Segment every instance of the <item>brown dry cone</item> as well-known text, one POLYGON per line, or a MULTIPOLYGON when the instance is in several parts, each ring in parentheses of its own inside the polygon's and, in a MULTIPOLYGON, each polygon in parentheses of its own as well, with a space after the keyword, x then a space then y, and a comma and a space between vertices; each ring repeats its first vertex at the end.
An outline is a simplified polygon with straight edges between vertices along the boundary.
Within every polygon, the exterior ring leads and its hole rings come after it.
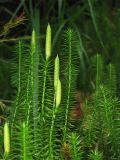
POLYGON ((84 94, 80 91, 76 91, 75 96, 76 101, 78 102, 82 102, 83 100, 83 98, 84 94))
POLYGON ((65 141, 62 147, 62 150, 65 160, 72 160, 71 155, 70 149, 70 145, 67 143, 65 141))
POLYGON ((80 103, 78 103, 77 106, 74 107, 70 113, 70 120, 74 120, 73 121, 81 119, 83 117, 82 104, 80 103))
POLYGON ((94 99, 95 95, 94 91, 93 93, 89 94, 87 97, 87 99, 88 101, 92 101, 94 99))
POLYGON ((75 121, 81 119, 83 116, 83 106, 82 93, 80 91, 76 91, 76 95, 75 96, 77 104, 75 105, 71 111, 69 117, 70 115, 70 120, 75 121))

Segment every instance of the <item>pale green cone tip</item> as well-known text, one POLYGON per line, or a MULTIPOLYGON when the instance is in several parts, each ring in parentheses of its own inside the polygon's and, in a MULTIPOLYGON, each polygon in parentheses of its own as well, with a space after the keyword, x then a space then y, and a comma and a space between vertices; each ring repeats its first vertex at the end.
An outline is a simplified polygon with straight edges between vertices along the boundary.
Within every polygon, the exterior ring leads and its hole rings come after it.
POLYGON ((50 58, 51 54, 51 28, 49 22, 47 27, 46 34, 46 44, 45 48, 46 60, 48 60, 50 58))
POLYGON ((36 45, 36 34, 34 29, 33 28, 32 35, 32 41, 31 39, 32 51, 34 52, 36 45))
POLYGON ((59 59, 58 54, 55 59, 54 70, 54 89, 56 90, 57 85, 59 78, 59 69, 60 71, 59 67, 60 69, 59 63, 59 59))
POLYGON ((56 107, 58 107, 60 105, 61 101, 61 97, 62 91, 61 86, 61 82, 62 81, 58 80, 56 91, 56 107))
POLYGON ((7 121, 4 125, 4 153, 7 154, 10 152, 10 137, 9 124, 7 121))

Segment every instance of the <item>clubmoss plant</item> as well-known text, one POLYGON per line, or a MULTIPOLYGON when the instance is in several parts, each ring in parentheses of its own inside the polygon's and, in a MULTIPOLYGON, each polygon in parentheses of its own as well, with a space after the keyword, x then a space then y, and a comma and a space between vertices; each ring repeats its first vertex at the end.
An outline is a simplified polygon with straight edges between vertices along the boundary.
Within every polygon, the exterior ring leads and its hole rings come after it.
POLYGON ((96 150, 91 152, 89 156, 90 160, 102 160, 103 158, 102 152, 101 154, 96 148, 96 150))
POLYGON ((76 133, 71 133, 73 134, 69 135, 68 140, 69 138, 69 142, 71 149, 71 153, 72 159, 77 160, 81 160, 82 158, 81 144, 79 136, 78 137, 76 133))
POLYGON ((117 86, 117 81, 116 72, 115 65, 111 63, 107 66, 107 73, 108 73, 106 78, 108 79, 107 83, 108 87, 111 91, 112 92, 115 94, 117 93, 116 84, 117 86))
POLYGON ((7 160, 49 160, 84 160, 88 159, 95 160, 99 159, 100 160, 119 160, 119 142, 116 138, 119 137, 119 107, 120 103, 115 94, 115 90, 116 86, 112 77, 114 70, 111 65, 107 73, 103 73, 105 65, 101 55, 97 54, 92 58, 91 65, 91 74, 96 87, 92 95, 81 100, 82 108, 77 107, 81 107, 76 100, 75 96, 76 92, 76 81, 80 65, 78 46, 80 44, 79 40, 78 31, 77 33, 71 28, 64 31, 62 38, 60 53, 56 53, 55 60, 51 50, 51 28, 48 23, 46 34, 45 43, 45 51, 40 50, 38 39, 36 38, 37 32, 34 28, 31 37, 31 42, 25 41, 24 42, 20 41, 16 44, 15 55, 13 62, 12 79, 13 85, 16 90, 16 97, 11 107, 11 112, 9 118, 8 117, 11 132, 8 134, 8 122, 5 123, 4 128, 4 151, 1 157, 7 160), (74 120, 71 117, 71 112, 83 109, 83 118, 79 117, 74 120), (8 156, 4 157, 4 152, 8 154, 8 156), (109 74, 109 78, 103 79, 109 74), (114 93, 110 91, 114 89, 114 93))

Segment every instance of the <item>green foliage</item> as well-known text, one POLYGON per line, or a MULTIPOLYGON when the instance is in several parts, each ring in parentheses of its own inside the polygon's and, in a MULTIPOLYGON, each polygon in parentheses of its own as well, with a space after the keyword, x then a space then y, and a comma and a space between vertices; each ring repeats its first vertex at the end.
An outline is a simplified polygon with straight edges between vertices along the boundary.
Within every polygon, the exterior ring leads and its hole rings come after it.
MULTIPOLYGON (((61 90, 60 79, 56 84, 54 89, 52 72, 53 68, 53 61, 51 61, 50 57, 45 60, 39 58, 39 53, 36 41, 36 33, 34 30, 32 33, 32 40, 30 45, 26 43, 26 44, 20 41, 19 42, 16 47, 15 52, 16 53, 14 61, 14 68, 12 71, 13 76, 12 79, 13 84, 16 89, 16 98, 13 104, 9 120, 11 127, 11 152, 9 156, 13 159, 17 158, 22 159, 56 159, 58 158, 58 154, 60 149, 60 139, 56 139, 59 135, 56 129, 60 130, 60 126, 64 128, 63 138, 65 142, 67 132, 67 128, 68 118, 65 119, 65 126, 63 127, 61 120, 59 113, 63 114, 63 111, 61 112, 59 107, 60 103, 60 98, 61 90)), ((70 29, 65 32, 64 37, 66 48, 66 54, 68 50, 68 55, 66 55, 66 58, 69 57, 69 61, 65 66, 65 70, 68 70, 68 74, 64 76, 69 77, 69 87, 67 95, 67 104, 65 108, 67 108, 67 112, 70 105, 70 100, 72 76, 72 67, 71 67, 74 63, 75 59, 72 58, 72 54, 74 50, 73 45, 75 49, 75 43, 73 44, 74 31, 70 29)), ((64 116, 67 117, 68 113, 64 113, 64 116)), ((50 39, 49 42, 46 38, 46 43, 50 43, 50 39)), ((48 51, 49 47, 46 52, 52 52, 48 51)), ((46 45, 52 45, 48 44, 46 45)))
POLYGON ((82 158, 82 152, 80 146, 81 144, 79 136, 76 135, 76 133, 71 133, 73 134, 69 135, 68 139, 70 139, 68 141, 71 147, 71 151, 72 159, 75 160, 81 160, 82 158))
POLYGON ((12 154, 10 155, 10 159, 22 159, 26 160, 28 159, 32 160, 33 151, 32 146, 33 148, 32 144, 33 138, 32 134, 31 134, 27 123, 23 121, 24 122, 19 123, 19 125, 17 125, 15 129, 17 129, 14 132, 14 140, 11 141, 11 150, 12 154))
POLYGON ((90 160, 102 160, 103 159, 102 156, 103 158, 102 154, 103 153, 101 153, 97 150, 93 151, 92 151, 89 156, 90 158, 90 160))
POLYGON ((92 57, 92 65, 93 71, 95 78, 95 82, 96 86, 95 84, 96 88, 96 91, 98 91, 99 85, 102 84, 103 80, 103 68, 104 70, 103 65, 103 60, 101 55, 100 54, 96 54, 94 57, 93 59, 92 57))
POLYGON ((75 92, 75 85, 77 73, 78 72, 77 69, 78 66, 76 66, 77 64, 78 53, 77 50, 77 42, 76 38, 75 33, 72 29, 69 29, 65 32, 64 37, 64 41, 62 47, 62 57, 61 61, 63 61, 63 66, 60 68, 64 68, 64 73, 63 92, 63 104, 65 116, 65 120, 63 130, 63 142, 65 141, 67 133, 67 132, 71 131, 69 130, 71 125, 69 122, 68 117, 68 116, 74 101, 74 97, 73 96, 75 92))
POLYGON ((110 63, 107 67, 107 73, 109 74, 106 75, 106 79, 109 79, 105 81, 108 83, 105 85, 108 85, 109 90, 115 94, 116 94, 117 90, 116 88, 117 82, 117 78, 115 66, 114 64, 110 63))
MULTIPOLYGON (((55 25, 56 33, 53 29, 54 38, 51 38, 51 29, 49 24, 46 33, 46 40, 44 43, 47 47, 42 47, 42 41, 40 38, 40 45, 38 40, 39 34, 39 14, 37 8, 40 2, 37 3, 33 9, 32 5, 32 1, 29 1, 29 8, 24 4, 25 9, 34 29, 31 38, 31 42, 23 40, 18 41, 14 50, 15 54, 12 67, 12 84, 15 89, 15 97, 13 97, 13 101, 9 118, 11 133, 11 150, 8 156, 4 155, 3 150, 0 159, 16 159, 25 160, 29 159, 42 160, 85 160, 89 159, 94 160, 116 160, 120 159, 119 148, 120 143, 119 136, 120 121, 119 116, 119 108, 120 104, 119 99, 116 95, 117 89, 117 85, 119 77, 116 69, 119 64, 114 62, 119 57, 118 53, 115 60, 110 60, 109 64, 106 68, 109 58, 108 47, 105 40, 110 38, 112 33, 102 38, 103 33, 99 32, 99 28, 109 22, 103 18, 102 24, 98 27, 99 22, 99 18, 96 20, 95 14, 99 13, 94 6, 98 2, 88 0, 88 4, 83 2, 83 8, 80 10, 79 6, 74 14, 68 20, 64 21, 64 16, 68 17, 79 3, 78 1, 72 9, 65 12, 64 8, 70 8, 66 1, 58 1, 58 15, 53 17, 61 22, 61 24, 55 25), (79 105, 82 106, 83 116, 80 117, 80 108, 77 108, 76 103, 76 84, 78 76, 82 79, 82 84, 84 84, 85 88, 89 88, 87 85, 86 80, 93 83, 92 94, 87 96, 89 90, 85 90, 84 99, 81 100, 79 105), (98 41, 96 44, 96 35, 91 36, 87 29, 87 25, 81 25, 81 31, 85 31, 87 33, 79 34, 78 26, 74 24, 81 13, 87 14, 85 13, 89 10, 93 22, 94 28, 88 20, 89 30, 94 32, 95 29, 98 41), (100 43, 102 47, 98 47, 102 54, 96 54, 92 57, 90 62, 83 44, 87 47, 87 53, 94 50, 90 45, 94 43, 94 47, 100 43), (70 22, 73 27, 65 30, 62 36, 61 35, 66 21, 70 22), (74 116, 78 117, 73 120, 70 116, 74 116), (54 61, 55 55, 57 55, 56 59, 54 61), (90 70, 86 70, 88 66, 90 70)), ((47 5, 51 5, 46 14, 50 14, 55 4, 55 0, 53 3, 49 0, 47 5)), ((117 42, 113 42, 111 47, 115 48, 117 42)), ((85 17, 81 16, 81 21, 85 17)), ((44 25, 40 27, 44 30, 44 25)), ((115 50, 119 52, 119 47, 115 50)), ((47 15, 45 18, 48 19, 47 15)))
POLYGON ((108 0, 102 1, 93 0, 83 1, 74 1, 51 0, 45 1, 33 0, 16 2, 8 0, 0 0, 0 6, 1 16, 0 21, 3 26, 0 30, 1 35, 0 46, 0 125, 6 120, 7 112, 9 111, 8 106, 11 105, 9 119, 11 134, 11 152, 9 156, 3 153, 3 126, 0 127, 0 159, 70 159, 91 159, 120 160, 119 150, 120 146, 119 142, 120 114, 119 108, 120 78, 119 70, 120 66, 120 34, 119 30, 120 26, 120 16, 119 1, 108 0), (48 58, 46 58, 46 50, 44 51, 43 43, 45 38, 45 29, 49 19, 52 25, 52 40, 49 35, 50 47, 48 44, 48 58), (83 96, 81 104, 84 115, 80 118, 80 112, 76 105, 76 89, 80 88, 83 96), (59 85, 54 80, 54 59, 58 54, 60 66, 59 73, 55 79, 59 79, 59 85), (11 65, 9 59, 12 57, 11 50, 14 44, 10 41, 15 41, 18 40, 14 50, 15 54, 11 65), (10 74, 9 69, 12 68, 12 89, 9 80, 10 74), (67 29, 61 37, 66 25, 74 28, 67 29), (31 43, 31 36, 26 36, 34 29, 31 43), (57 93, 55 88, 59 87, 61 83, 61 89, 57 93), (78 117, 73 121, 70 116, 78 117), (12 96, 13 102, 9 101, 12 96), (9 42, 4 45, 3 42, 9 42), (23 29, 21 24, 24 24, 23 29), (59 96, 61 91, 62 96, 59 96))
POLYGON ((115 159, 119 158, 119 149, 117 147, 119 146, 119 142, 118 138, 119 136, 117 131, 119 127, 119 126, 116 125, 116 118, 118 121, 118 116, 117 114, 119 106, 120 103, 116 97, 114 97, 108 89, 102 86, 100 86, 100 95, 102 99, 101 98, 101 103, 100 108, 102 117, 100 121, 101 125, 102 137, 102 142, 104 143, 100 144, 103 146, 104 151, 102 152, 107 152, 106 154, 106 155, 108 154, 108 149, 107 151, 104 149, 107 145, 110 150, 109 156, 110 155, 111 155, 109 159, 115 159))

